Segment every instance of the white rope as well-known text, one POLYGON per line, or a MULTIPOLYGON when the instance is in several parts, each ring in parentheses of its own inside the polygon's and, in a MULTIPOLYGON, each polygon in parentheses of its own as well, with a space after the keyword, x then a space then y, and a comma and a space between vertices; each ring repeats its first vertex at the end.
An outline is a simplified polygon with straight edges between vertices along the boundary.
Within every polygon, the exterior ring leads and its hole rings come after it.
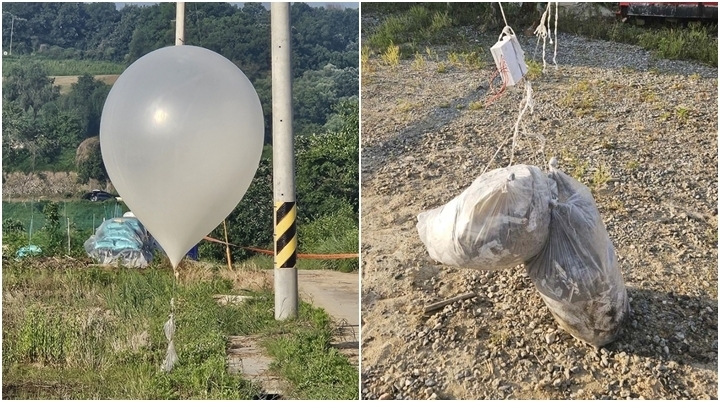
MULTIPOLYGON (((509 166, 513 163, 515 148, 516 148, 521 125, 523 129, 523 134, 532 137, 536 138, 541 142, 541 146, 538 152, 544 154, 545 138, 541 135, 533 133, 528 133, 526 128, 522 121, 523 117, 528 110, 531 115, 534 109, 534 103, 532 86, 529 80, 525 79, 525 96, 520 103, 520 107, 519 114, 514 127, 513 135, 506 138, 498 148, 486 166, 481 175, 485 173, 500 151, 512 137, 512 144, 509 166)), ((545 45, 545 38, 549 29, 549 20, 548 23, 548 28, 545 28, 545 22, 549 11, 550 3, 548 3, 548 10, 544 13, 540 24, 536 32, 537 35, 538 31, 543 38, 543 45, 545 45)), ((503 35, 514 35, 514 32, 507 22, 501 3, 498 3, 505 23, 505 26, 502 31, 498 40, 502 39, 503 35)), ((545 46, 543 46, 543 61, 545 65, 545 46)), ((552 36, 550 39, 552 44, 552 36)))
POLYGON ((555 2, 555 43, 553 61, 556 71, 558 68, 556 58, 557 53, 558 37, 557 31, 558 25, 558 14, 559 2, 555 2))
POLYGON ((545 26, 548 15, 548 11, 551 3, 548 3, 548 7, 542 15, 540 22, 534 33, 538 38, 537 40, 538 44, 541 38, 543 42, 543 50, 542 54, 543 64, 543 73, 547 72, 546 71, 545 49, 546 45, 546 39, 548 35, 547 29, 545 26))
POLYGON ((549 2, 545 11, 542 15, 540 23, 534 32, 534 34, 538 36, 537 45, 542 37, 543 43, 543 73, 546 73, 546 54, 545 50, 546 44, 546 38, 549 39, 551 45, 554 44, 554 49, 553 62, 556 69, 558 68, 556 60, 557 50, 557 44, 558 40, 557 35, 558 7, 558 2, 555 3, 555 39, 553 43, 553 38, 550 21, 552 16, 551 9, 552 11, 552 2, 549 2))
POLYGON ((165 372, 170 372, 178 361, 178 358, 174 344, 175 324, 174 318, 175 314, 175 305, 174 301, 177 294, 177 285, 179 274, 179 272, 173 264, 174 279, 173 280, 173 296, 170 301, 171 311, 168 318, 163 327, 164 333, 168 342, 168 348, 166 352, 166 355, 161 366, 161 370, 165 372))
POLYGON ((521 101, 520 108, 520 112, 517 120, 515 126, 511 151, 510 158, 510 162, 508 166, 511 166, 514 158, 514 151, 517 143, 517 139, 522 118, 526 111, 529 109, 532 115, 534 108, 533 92, 532 87, 530 82, 526 80, 525 83, 525 98, 521 101))
POLYGON ((510 26, 509 25, 505 16, 504 11, 502 7, 501 2, 498 2, 498 4, 500 8, 501 13, 506 27, 510 26))
POLYGON ((514 153, 518 138, 520 133, 528 137, 537 139, 540 143, 540 147, 535 154, 542 154, 544 162, 544 149, 546 141, 545 137, 540 134, 529 132, 523 122, 522 124, 522 119, 528 108, 531 115, 534 110, 533 90, 530 82, 526 80, 525 83, 525 97, 520 104, 520 112, 515 127, 513 135, 506 137, 488 162, 481 175, 486 172, 501 150, 511 138, 513 140, 510 157, 510 162, 508 166, 512 165, 514 157, 514 153), (522 131, 519 129, 522 125, 522 131))

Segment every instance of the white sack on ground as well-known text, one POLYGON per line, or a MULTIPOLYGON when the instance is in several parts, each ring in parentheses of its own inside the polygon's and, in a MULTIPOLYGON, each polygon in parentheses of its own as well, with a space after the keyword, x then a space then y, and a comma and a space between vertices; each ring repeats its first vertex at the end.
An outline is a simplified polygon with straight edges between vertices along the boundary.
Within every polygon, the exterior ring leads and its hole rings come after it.
POLYGON ((551 166, 549 177, 553 199, 548 242, 539 254, 526 263, 528 273, 546 304, 559 324, 576 338, 596 346, 607 344, 615 339, 629 310, 626 290, 614 249, 589 189, 578 181, 551 166))
POLYGON ((480 176, 461 194, 444 206, 419 214, 417 227, 420 238, 433 259, 447 265, 486 270, 498 270, 513 267, 522 263, 538 253, 546 242, 548 236, 550 191, 547 178, 538 167, 525 165, 517 165, 490 171, 480 176))

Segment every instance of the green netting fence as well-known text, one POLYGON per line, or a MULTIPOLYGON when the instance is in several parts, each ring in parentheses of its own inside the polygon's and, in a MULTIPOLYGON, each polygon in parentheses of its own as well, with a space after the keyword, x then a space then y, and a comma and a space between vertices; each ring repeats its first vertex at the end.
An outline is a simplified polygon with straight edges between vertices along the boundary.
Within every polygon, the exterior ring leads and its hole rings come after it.
MULTIPOLYGON (((101 202, 94 202, 82 200, 75 200, 71 201, 58 201, 61 226, 65 227, 68 217, 71 224, 77 231, 91 235, 94 231, 104 220, 120 216, 129 210, 124 203, 113 200, 101 202)), ((20 202, 2 201, 2 217, 3 221, 10 218, 20 221, 27 233, 35 233, 41 229, 46 221, 42 211, 45 205, 51 201, 24 201, 20 202)))

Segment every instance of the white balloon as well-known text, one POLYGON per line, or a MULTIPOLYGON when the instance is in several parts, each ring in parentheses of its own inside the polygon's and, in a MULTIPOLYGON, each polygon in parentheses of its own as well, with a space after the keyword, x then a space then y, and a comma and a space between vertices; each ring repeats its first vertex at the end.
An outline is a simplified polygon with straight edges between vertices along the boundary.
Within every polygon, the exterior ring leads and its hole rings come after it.
POLYGON ((100 140, 102 156, 110 180, 129 208, 162 246, 175 268, 187 252, 232 212, 247 190, 258 167, 263 147, 264 125, 261 102, 249 79, 231 62, 219 54, 203 48, 191 46, 173 46, 154 51, 142 57, 126 69, 111 89, 103 109, 100 128, 100 140))

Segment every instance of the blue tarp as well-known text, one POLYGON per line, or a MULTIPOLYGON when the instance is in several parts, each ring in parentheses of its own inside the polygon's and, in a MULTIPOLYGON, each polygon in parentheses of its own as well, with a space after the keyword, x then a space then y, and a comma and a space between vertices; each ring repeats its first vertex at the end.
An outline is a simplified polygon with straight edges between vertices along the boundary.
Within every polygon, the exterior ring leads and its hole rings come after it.
POLYGON ((84 244, 86 252, 101 264, 120 264, 130 267, 145 267, 152 261, 153 240, 137 218, 131 217, 109 219, 102 223, 94 235, 89 238, 84 244))
POLYGON ((27 256, 36 256, 41 255, 42 251, 40 247, 35 245, 30 245, 22 247, 16 252, 16 258, 19 259, 23 258, 27 256))

